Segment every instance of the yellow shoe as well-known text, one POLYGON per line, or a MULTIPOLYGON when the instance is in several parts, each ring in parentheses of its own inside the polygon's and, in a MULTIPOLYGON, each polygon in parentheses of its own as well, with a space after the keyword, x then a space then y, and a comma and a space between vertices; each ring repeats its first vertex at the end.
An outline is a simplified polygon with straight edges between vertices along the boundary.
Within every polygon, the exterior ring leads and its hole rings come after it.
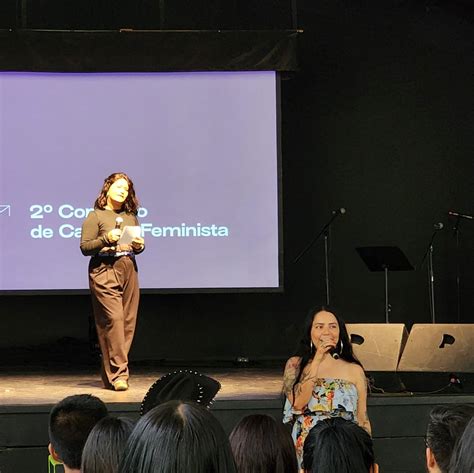
POLYGON ((123 379, 118 379, 113 383, 113 387, 115 391, 124 391, 128 390, 129 386, 127 381, 123 379))

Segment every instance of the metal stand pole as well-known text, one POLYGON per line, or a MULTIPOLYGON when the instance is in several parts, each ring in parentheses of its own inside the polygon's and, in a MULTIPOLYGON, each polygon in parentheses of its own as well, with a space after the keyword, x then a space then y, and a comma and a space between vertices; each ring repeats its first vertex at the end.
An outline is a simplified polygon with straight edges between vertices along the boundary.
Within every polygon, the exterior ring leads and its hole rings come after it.
POLYGON ((329 273, 329 241, 328 243, 329 235, 327 230, 324 235, 324 241, 325 263, 325 274, 326 296, 326 304, 330 306, 330 289, 329 280, 330 282, 329 273))
POLYGON ((330 285, 329 280, 330 276, 329 257, 329 238, 331 225, 336 218, 340 215, 344 215, 346 212, 346 208, 340 208, 340 209, 333 211, 330 219, 321 230, 313 239, 294 260, 293 263, 297 263, 311 248, 319 238, 324 237, 324 253, 325 275, 326 297, 326 302, 329 306, 330 302, 330 285))
POLYGON ((158 4, 159 6, 159 25, 160 29, 165 29, 165 0, 159 0, 158 4))
POLYGON ((426 250, 421 261, 419 268, 421 269, 425 260, 427 259, 428 292, 429 298, 429 306, 431 321, 433 324, 436 323, 435 298, 435 287, 434 283, 435 279, 434 272, 433 256, 434 252, 434 244, 435 238, 439 231, 443 229, 443 223, 435 223, 434 226, 435 230, 432 235, 426 250))
POLYGON ((16 24, 17 28, 27 28, 28 26, 28 9, 27 0, 18 0, 16 3, 16 24))
POLYGON ((428 278, 429 288, 430 308, 431 320, 433 324, 436 323, 435 306, 435 300, 434 277, 433 254, 433 244, 431 244, 429 248, 428 261, 428 278))
POLYGON ((389 305, 388 283, 388 268, 386 267, 384 268, 385 282, 385 319, 386 323, 389 323, 390 303, 389 305))
POLYGON ((459 229, 460 219, 459 216, 454 227, 456 242, 456 288, 457 310, 457 323, 460 323, 461 317, 461 305, 460 276, 460 238, 459 233, 460 235, 459 229))

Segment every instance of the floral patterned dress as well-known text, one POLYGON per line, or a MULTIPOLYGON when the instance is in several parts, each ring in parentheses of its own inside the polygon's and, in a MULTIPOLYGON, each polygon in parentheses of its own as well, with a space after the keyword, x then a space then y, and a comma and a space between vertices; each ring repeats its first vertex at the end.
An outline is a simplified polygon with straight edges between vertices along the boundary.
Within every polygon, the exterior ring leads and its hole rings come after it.
POLYGON ((292 436, 295 444, 298 460, 300 467, 302 462, 304 441, 310 430, 318 421, 333 417, 340 417, 357 423, 357 406, 358 396, 357 389, 354 383, 342 379, 328 378, 320 378, 316 380, 313 389, 312 396, 303 410, 297 410, 292 407, 288 399, 285 402, 283 423, 293 423, 292 436))

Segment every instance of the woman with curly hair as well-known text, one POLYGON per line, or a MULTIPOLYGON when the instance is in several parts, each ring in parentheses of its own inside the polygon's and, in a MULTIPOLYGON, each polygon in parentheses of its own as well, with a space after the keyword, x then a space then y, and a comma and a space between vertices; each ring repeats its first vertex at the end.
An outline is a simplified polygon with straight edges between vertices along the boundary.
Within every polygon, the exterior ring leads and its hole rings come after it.
POLYGON ((80 247, 83 254, 91 257, 89 264, 89 285, 91 292, 95 320, 102 357, 102 379, 106 388, 122 391, 128 390, 129 371, 128 366, 128 355, 134 335, 139 301, 139 287, 135 255, 144 251, 144 240, 140 237, 134 238, 130 244, 117 244, 121 236, 123 226, 138 226, 137 214, 139 205, 131 179, 125 173, 114 173, 107 177, 92 210, 83 222, 80 247))

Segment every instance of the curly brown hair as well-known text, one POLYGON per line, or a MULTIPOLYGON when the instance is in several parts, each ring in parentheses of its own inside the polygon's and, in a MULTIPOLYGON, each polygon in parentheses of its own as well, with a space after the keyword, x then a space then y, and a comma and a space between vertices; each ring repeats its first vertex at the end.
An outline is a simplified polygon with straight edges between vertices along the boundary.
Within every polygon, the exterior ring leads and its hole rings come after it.
POLYGON ((127 182, 129 187, 128 191, 128 195, 122 206, 122 210, 135 215, 137 214, 139 206, 138 200, 135 194, 134 186, 132 181, 127 174, 120 172, 112 174, 105 179, 103 186, 94 204, 94 208, 104 210, 107 203, 107 195, 108 191, 113 183, 120 179, 125 179, 127 182))

